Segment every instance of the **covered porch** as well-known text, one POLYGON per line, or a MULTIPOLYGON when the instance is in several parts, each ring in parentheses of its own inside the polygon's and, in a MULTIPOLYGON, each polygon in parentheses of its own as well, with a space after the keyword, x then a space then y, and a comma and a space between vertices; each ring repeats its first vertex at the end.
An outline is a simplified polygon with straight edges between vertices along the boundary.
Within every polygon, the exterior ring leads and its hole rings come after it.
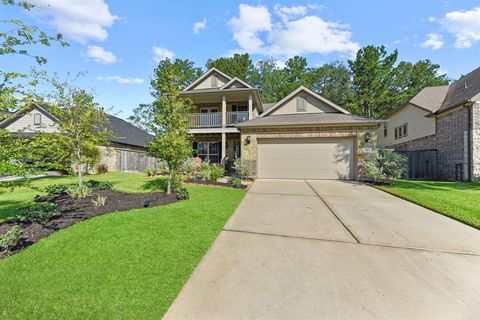
POLYGON ((193 156, 199 157, 204 161, 212 163, 224 164, 228 170, 235 159, 240 158, 241 154, 241 142, 240 133, 207 133, 203 134, 194 134, 193 145, 193 156))

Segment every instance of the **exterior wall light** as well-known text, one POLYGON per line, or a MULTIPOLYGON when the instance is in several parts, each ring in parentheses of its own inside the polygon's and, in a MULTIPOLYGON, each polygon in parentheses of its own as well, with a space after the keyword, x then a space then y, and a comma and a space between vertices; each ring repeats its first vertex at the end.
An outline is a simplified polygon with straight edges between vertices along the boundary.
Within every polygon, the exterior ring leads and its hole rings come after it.
POLYGON ((245 144, 249 145, 251 142, 251 136, 249 135, 247 135, 245 139, 245 144))
POLYGON ((373 135, 369 132, 368 132, 366 133, 365 134, 364 139, 365 143, 367 143, 371 140, 372 136, 373 135))

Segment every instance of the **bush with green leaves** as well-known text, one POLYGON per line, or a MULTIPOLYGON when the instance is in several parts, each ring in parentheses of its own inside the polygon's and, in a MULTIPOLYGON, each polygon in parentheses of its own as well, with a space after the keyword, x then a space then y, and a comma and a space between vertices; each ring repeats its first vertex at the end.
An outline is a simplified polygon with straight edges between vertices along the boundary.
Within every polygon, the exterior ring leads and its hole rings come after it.
POLYGON ((0 235, 0 249, 5 250, 9 250, 13 248, 19 243, 23 233, 22 229, 18 226, 14 226, 8 231, 4 235, 0 235))
POLYGON ((19 212, 16 217, 16 220, 23 222, 40 222, 47 221, 52 218, 60 215, 61 214, 58 210, 56 203, 46 202, 34 202, 23 205, 19 208, 19 212))
POLYGON ((78 199, 85 198, 91 195, 91 188, 85 185, 84 185, 69 189, 67 192, 69 196, 73 199, 78 199))
POLYGON ((181 185, 171 189, 173 189, 173 192, 175 192, 177 196, 177 199, 182 200, 190 199, 189 198, 190 196, 188 191, 184 185, 181 185))
POLYGON ((229 176, 228 183, 230 184, 237 188, 240 188, 242 186, 242 182, 240 178, 235 176, 231 176, 230 178, 229 176))
POLYGON ((233 164, 233 168, 238 175, 241 179, 250 179, 253 175, 253 170, 252 163, 248 161, 239 158, 235 160, 233 164))
POLYGON ((389 182, 393 179, 401 178, 406 173, 407 167, 407 157, 397 153, 390 149, 380 148, 376 148, 361 162, 362 173, 365 178, 371 180, 375 183, 382 182, 389 182))
POLYGON ((210 180, 210 176, 211 172, 210 166, 207 162, 200 164, 200 168, 198 172, 197 177, 198 178, 205 181, 210 180))
POLYGON ((217 181, 224 175, 225 171, 223 165, 215 164, 211 166, 210 167, 210 171, 209 180, 215 182, 217 181))
POLYGON ((75 185, 69 184, 53 184, 45 187, 44 190, 48 195, 65 194, 69 191, 68 190, 72 188, 72 186, 76 186, 75 185))
POLYGON ((144 170, 144 174, 148 177, 152 177, 157 175, 159 172, 159 170, 155 167, 149 167, 144 170))
POLYGON ((200 163, 196 162, 195 160, 191 158, 192 159, 188 159, 183 165, 181 169, 188 177, 195 177, 198 172, 198 171, 200 168, 200 163))
POLYGON ((109 181, 99 181, 91 179, 86 182, 86 186, 90 188, 93 188, 101 190, 111 190, 113 187, 113 182, 109 181))

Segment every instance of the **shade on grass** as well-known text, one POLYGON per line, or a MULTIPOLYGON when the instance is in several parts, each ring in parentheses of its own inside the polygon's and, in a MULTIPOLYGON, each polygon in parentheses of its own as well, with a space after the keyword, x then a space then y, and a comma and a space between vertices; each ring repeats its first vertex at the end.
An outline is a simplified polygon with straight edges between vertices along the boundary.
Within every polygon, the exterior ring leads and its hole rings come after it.
POLYGON ((393 182, 393 186, 383 186, 377 187, 383 190, 433 210, 479 229, 480 229, 480 184, 476 183, 460 182, 432 181, 404 180, 398 180, 393 182))
MULTIPOLYGON (((0 318, 11 319, 159 319, 163 315, 244 195, 246 191, 219 187, 189 186, 192 199, 165 206, 109 214, 84 221, 56 233, 21 252, 0 262, 0 318)), ((132 182, 130 186, 138 191, 142 190, 143 183, 132 182)))

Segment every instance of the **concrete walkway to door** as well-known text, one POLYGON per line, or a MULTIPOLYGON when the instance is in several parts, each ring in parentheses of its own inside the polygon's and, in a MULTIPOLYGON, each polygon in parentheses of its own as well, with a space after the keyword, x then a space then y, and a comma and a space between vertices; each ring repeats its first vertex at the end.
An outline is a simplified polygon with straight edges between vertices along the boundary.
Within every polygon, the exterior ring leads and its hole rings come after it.
POLYGON ((457 319, 476 318, 480 311, 480 232, 453 220, 362 184, 341 181, 257 180, 166 314, 164 319, 457 319))

